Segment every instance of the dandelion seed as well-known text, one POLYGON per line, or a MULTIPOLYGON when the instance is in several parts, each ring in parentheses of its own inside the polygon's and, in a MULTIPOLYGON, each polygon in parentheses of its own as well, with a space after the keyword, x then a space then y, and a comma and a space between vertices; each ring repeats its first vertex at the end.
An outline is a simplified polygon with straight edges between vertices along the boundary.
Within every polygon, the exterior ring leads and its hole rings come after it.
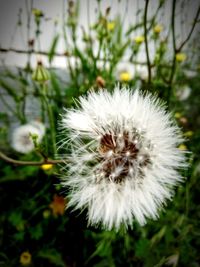
POLYGON ((69 110, 63 115, 62 122, 62 127, 69 132, 70 145, 73 149, 69 156, 69 161, 66 166, 68 171, 64 176, 62 184, 70 189, 68 205, 80 209, 86 208, 88 212, 88 218, 89 224, 96 225, 102 224, 105 228, 110 229, 114 227, 118 229, 122 223, 126 226, 132 226, 134 218, 139 224, 144 225, 148 218, 157 219, 160 210, 166 202, 166 200, 171 199, 176 185, 183 180, 178 171, 181 168, 185 167, 185 151, 178 150, 178 147, 183 141, 180 135, 179 130, 163 107, 162 103, 151 95, 143 95, 137 91, 133 92, 125 87, 121 89, 116 87, 113 93, 103 90, 96 93, 91 91, 87 97, 79 97, 80 108, 77 110, 69 110))

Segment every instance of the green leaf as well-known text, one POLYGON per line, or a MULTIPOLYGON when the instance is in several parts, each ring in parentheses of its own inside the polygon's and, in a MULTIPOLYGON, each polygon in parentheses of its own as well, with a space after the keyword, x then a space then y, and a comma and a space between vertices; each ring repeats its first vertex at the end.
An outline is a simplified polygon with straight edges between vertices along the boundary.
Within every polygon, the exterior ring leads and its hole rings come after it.
POLYGON ((56 52, 56 50, 59 38, 59 35, 56 35, 53 40, 48 54, 48 58, 50 63, 51 63, 53 59, 56 52))
POLYGON ((167 229, 167 227, 165 226, 163 226, 160 231, 155 234, 152 238, 151 241, 151 245, 155 245, 154 244, 159 242, 165 234, 167 229))
POLYGON ((62 99, 61 92, 61 87, 59 83, 55 73, 53 72, 51 72, 51 80, 52 88, 55 92, 57 99, 58 103, 60 100, 60 103, 62 99))
POLYGON ((18 241, 23 241, 24 240, 25 232, 18 232, 14 234, 14 239, 18 241))
POLYGON ((36 226, 31 228, 30 231, 31 238, 35 240, 39 240, 43 235, 43 230, 41 225, 39 224, 36 226))
POLYGON ((61 255, 56 249, 52 248, 53 249, 44 249, 39 252, 37 256, 44 259, 48 260, 48 261, 56 266, 64 267, 66 266, 63 260, 61 255))
POLYGON ((15 88, 14 88, 8 83, 4 80, 0 79, 0 86, 4 89, 5 89, 6 92, 16 100, 18 100, 18 97, 16 93, 15 92, 15 88))
POLYGON ((145 258, 147 256, 147 252, 149 249, 149 247, 150 243, 148 239, 143 238, 139 240, 136 244, 136 248, 135 255, 140 258, 145 258))
POLYGON ((13 212, 12 212, 8 218, 9 222, 14 226, 15 226, 15 227, 23 222, 22 213, 20 212, 15 211, 13 212))

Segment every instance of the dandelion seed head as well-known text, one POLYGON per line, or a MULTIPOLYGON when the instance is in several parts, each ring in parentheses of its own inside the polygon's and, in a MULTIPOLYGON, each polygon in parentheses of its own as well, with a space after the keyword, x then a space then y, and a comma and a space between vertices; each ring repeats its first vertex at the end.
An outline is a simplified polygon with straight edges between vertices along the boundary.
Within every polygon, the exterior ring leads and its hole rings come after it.
POLYGON ((137 90, 133 92, 125 87, 121 89, 117 86, 112 93, 102 90, 96 93, 91 91, 86 97, 80 97, 79 102, 81 107, 77 110, 69 110, 63 115, 62 124, 63 129, 68 129, 69 138, 73 152, 69 153, 69 161, 67 164, 68 173, 63 175, 63 185, 72 189, 68 206, 71 205, 78 209, 86 208, 88 212, 88 218, 89 224, 96 225, 100 224, 105 228, 110 229, 114 227, 118 229, 122 223, 126 226, 132 226, 134 219, 140 224, 144 226, 148 218, 157 219, 160 210, 165 204, 167 199, 171 199, 175 186, 183 180, 178 170, 185 167, 185 151, 178 149, 178 147, 183 141, 178 128, 171 119, 171 115, 167 113, 161 102, 157 98, 147 94, 144 96, 137 90))
POLYGON ((26 154, 27 153, 31 152, 34 148, 34 144, 33 140, 31 136, 36 136, 37 142, 40 143, 44 135, 45 131, 45 126, 41 123, 36 121, 32 121, 28 124, 25 124, 20 126, 15 129, 14 130, 12 134, 12 148, 18 152, 26 154))

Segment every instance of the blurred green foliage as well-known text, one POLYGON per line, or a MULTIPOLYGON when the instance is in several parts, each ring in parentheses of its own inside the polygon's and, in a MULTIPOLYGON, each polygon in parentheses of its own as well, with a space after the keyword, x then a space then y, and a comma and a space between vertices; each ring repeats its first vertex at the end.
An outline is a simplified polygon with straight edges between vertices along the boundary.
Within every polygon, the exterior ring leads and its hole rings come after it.
MULTIPOLYGON (((100 8, 100 2, 96 21, 87 31, 78 24, 79 8, 79 2, 69 1, 67 14, 64 22, 62 37, 65 41, 66 47, 65 55, 68 66, 67 72, 69 77, 66 82, 53 67, 47 70, 41 62, 37 66, 40 70, 31 68, 30 57, 31 50, 28 55, 28 62, 24 69, 17 68, 14 72, 5 67, 0 77, 0 85, 2 89, 1 102, 13 116, 8 116, 7 112, 0 113, 1 124, 0 135, 0 146, 2 151, 11 158, 18 159, 22 161, 38 161, 41 155, 45 154, 50 158, 55 158, 55 147, 63 137, 59 132, 58 125, 63 107, 67 108, 75 106, 74 100, 81 95, 87 93, 90 88, 94 90, 113 89, 117 81, 133 88, 139 87, 143 91, 149 91, 156 94, 166 102, 170 111, 181 128, 186 139, 185 145, 191 153, 187 156, 191 167, 183 174, 186 179, 184 184, 178 188, 173 201, 168 204, 165 211, 160 212, 160 218, 156 221, 150 221, 143 228, 133 221, 133 228, 126 231, 123 227, 118 232, 92 228, 87 226, 85 212, 72 212, 68 209, 64 213, 65 199, 65 193, 59 184, 59 176, 60 168, 57 164, 47 170, 39 166, 20 166, 0 160, 0 226, 0 266, 89 266, 99 267, 132 266, 156 266, 185 266, 196 267, 200 266, 200 211, 198 207, 200 188, 199 178, 200 174, 200 108, 200 71, 199 52, 198 48, 193 49, 193 38, 188 40, 189 46, 173 45, 176 41, 175 28, 171 20, 168 25, 159 26, 163 22, 157 20, 157 16, 163 9, 166 1, 158 1, 158 8, 153 16, 144 21, 144 9, 138 11, 138 22, 134 25, 130 25, 128 30, 124 31, 122 17, 118 16, 111 20, 109 7, 103 12, 100 8), (29 96, 38 102, 40 120, 47 125, 47 131, 44 139, 39 148, 43 153, 38 154, 34 151, 26 155, 22 155, 11 148, 9 134, 12 122, 10 117, 20 124, 26 123, 29 119, 26 113, 25 105, 29 96), (149 67, 146 62, 140 62, 140 52, 151 44, 155 49, 155 53, 149 67), (134 74, 132 78, 129 68, 124 67, 118 71, 118 64, 125 60, 134 68, 134 74), (77 31, 82 28, 82 48, 77 43, 77 31), (143 34, 144 26, 149 30, 147 36, 137 34, 139 29, 143 34), (31 256, 24 261, 23 252, 28 252, 31 256), (151 80, 147 71, 151 70, 151 80), (126 74, 120 76, 120 71, 126 74), (93 51, 96 46, 98 51, 93 51), (5 96, 9 96, 9 102, 5 96)), ((42 11, 34 9, 31 16, 35 17, 35 43, 39 42, 39 38, 42 33, 41 28, 41 23, 45 16, 42 11)), ((55 33, 48 55, 49 64, 52 66, 60 36, 60 33, 55 33)))

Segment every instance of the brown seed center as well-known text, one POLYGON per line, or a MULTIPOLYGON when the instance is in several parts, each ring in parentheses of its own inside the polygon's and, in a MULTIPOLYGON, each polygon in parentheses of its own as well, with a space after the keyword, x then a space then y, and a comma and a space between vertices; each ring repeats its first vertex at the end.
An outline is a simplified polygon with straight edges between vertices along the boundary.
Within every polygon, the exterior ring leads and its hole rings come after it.
POLYGON ((101 173, 104 177, 108 177, 111 180, 120 183, 128 175, 136 160, 139 151, 137 138, 133 136, 131 138, 127 132, 122 132, 124 133, 116 135, 109 133, 105 134, 100 140, 99 151, 102 162, 102 166, 98 173, 101 173))

